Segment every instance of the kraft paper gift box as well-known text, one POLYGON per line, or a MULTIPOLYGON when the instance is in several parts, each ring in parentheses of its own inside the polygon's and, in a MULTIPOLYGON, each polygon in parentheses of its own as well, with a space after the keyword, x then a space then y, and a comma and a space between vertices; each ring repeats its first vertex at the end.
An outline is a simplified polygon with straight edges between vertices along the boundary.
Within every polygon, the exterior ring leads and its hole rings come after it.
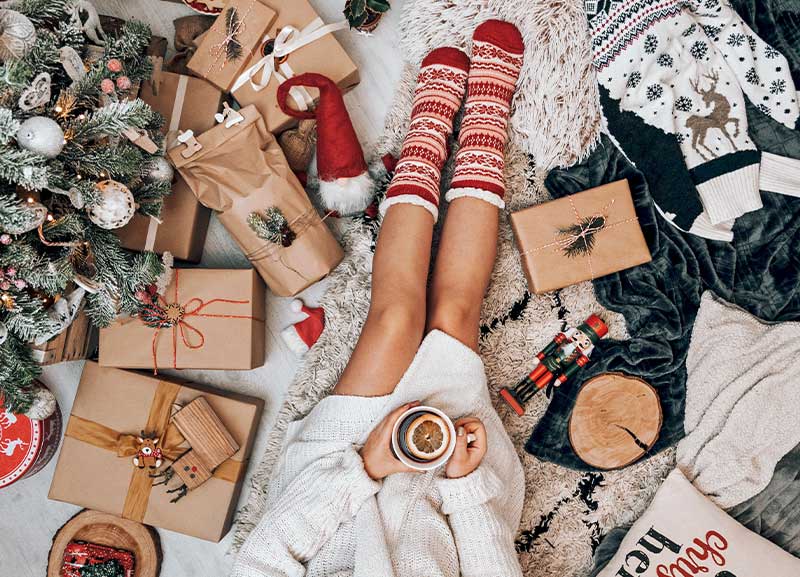
MULTIPOLYGON (((264 118, 268 130, 276 134, 297 124, 297 120, 283 113, 278 106, 276 97, 279 84, 286 78, 306 72, 315 72, 326 76, 336 83, 344 93, 359 83, 359 73, 356 65, 333 35, 335 30, 348 30, 349 26, 346 21, 325 24, 307 0, 259 0, 274 11, 278 16, 262 37, 256 51, 232 81, 228 81, 228 76, 218 76, 224 82, 217 85, 225 90, 229 90, 241 106, 255 105, 264 118), (287 53, 280 56, 273 56, 271 49, 287 53)), ((303 88, 294 88, 290 93, 290 105, 299 109, 303 106, 312 107, 318 97, 316 90, 312 92, 303 88)), ((212 27, 188 67, 201 74, 206 58, 201 55, 215 43, 212 27)))
POLYGON ((261 116, 253 105, 240 110, 241 120, 231 126, 224 122, 199 136, 192 142, 168 150, 171 162, 176 166, 202 204, 217 212, 219 220, 233 237, 272 291, 280 296, 293 296, 323 278, 341 262, 343 255, 342 249, 312 204, 287 162, 283 152, 272 134, 267 131, 261 116), (270 207, 276 207, 283 213, 295 237, 289 246, 269 242, 259 237, 247 223, 251 214, 262 215, 270 207))
MULTIPOLYGON (((156 219, 137 213, 127 225, 116 232, 123 247, 134 250, 153 250, 158 253, 170 252, 174 257, 191 262, 200 262, 210 218, 210 211, 199 203, 184 180, 177 174, 172 184, 172 193, 165 198, 160 217, 156 219)), ((140 97, 165 118, 163 129, 165 134, 176 134, 180 130, 192 130, 199 133, 209 129, 215 125, 214 115, 219 109, 223 94, 219 89, 202 79, 161 71, 151 80, 143 82, 140 97)))
POLYGON ((172 281, 154 307, 150 307, 147 320, 143 315, 118 319, 110 326, 100 330, 99 361, 101 366, 144 369, 175 368, 249 370, 263 365, 265 358, 265 285, 253 269, 175 269, 172 281), (169 320, 160 325, 158 319, 169 320))
POLYGON ((176 379, 168 379, 141 372, 104 368, 93 362, 87 362, 75 397, 49 493, 49 499, 67 502, 215 542, 220 540, 230 528, 263 406, 260 399, 215 390, 176 379), (240 448, 232 457, 215 469, 213 477, 173 504, 169 502, 175 495, 167 493, 164 485, 154 486, 148 468, 138 469, 132 462, 137 447, 136 438, 143 432, 158 437, 165 457, 172 461, 191 448, 170 421, 171 415, 199 396, 203 396, 240 448))
POLYGON ((566 197, 531 207, 511 214, 511 223, 530 289, 537 295, 650 262, 651 256, 639 224, 627 180, 622 180, 591 189, 566 197))

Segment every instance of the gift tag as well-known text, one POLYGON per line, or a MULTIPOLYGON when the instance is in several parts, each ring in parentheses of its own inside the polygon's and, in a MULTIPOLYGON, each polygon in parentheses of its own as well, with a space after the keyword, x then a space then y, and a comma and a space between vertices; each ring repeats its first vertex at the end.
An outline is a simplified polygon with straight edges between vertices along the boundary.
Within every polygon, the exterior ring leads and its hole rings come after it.
POLYGON ((225 122, 225 127, 229 128, 243 121, 244 117, 240 113, 229 106, 227 102, 223 104, 223 112, 215 114, 215 120, 219 123, 225 122))
POLYGON ((202 149, 202 145, 197 140, 192 130, 187 130, 187 131, 180 133, 177 138, 178 142, 186 145, 186 149, 181 152, 182 158, 189 158, 202 149))

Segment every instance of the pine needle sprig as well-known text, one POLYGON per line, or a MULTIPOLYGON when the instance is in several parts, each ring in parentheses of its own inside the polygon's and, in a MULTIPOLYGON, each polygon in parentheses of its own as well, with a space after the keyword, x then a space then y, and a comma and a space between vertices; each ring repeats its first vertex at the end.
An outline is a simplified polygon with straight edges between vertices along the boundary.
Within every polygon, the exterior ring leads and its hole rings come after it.
POLYGON ((602 230, 606 224, 606 217, 602 215, 592 215, 594 216, 584 217, 578 222, 566 227, 559 229, 559 236, 571 238, 571 241, 563 247, 563 252, 568 258, 572 258, 589 255, 592 251, 596 243, 596 234, 602 230))
POLYGON ((48 182, 48 170, 46 166, 47 159, 36 153, 14 147, 0 146, 0 179, 13 183, 29 190, 40 190, 46 187, 48 182))
POLYGON ((7 409, 14 413, 21 413, 27 411, 31 406, 34 396, 34 379, 41 374, 41 367, 32 357, 30 349, 15 334, 10 334, 7 339, 0 347, 0 394, 3 398, 3 403, 7 409))
POLYGON ((273 206, 267 209, 263 216, 256 212, 249 213, 247 220, 248 224, 258 237, 266 241, 286 247, 290 246, 296 237, 282 211, 278 208, 273 206))
POLYGON ((153 111, 145 102, 138 98, 134 100, 128 100, 110 103, 87 114, 82 118, 75 118, 68 123, 65 132, 68 138, 68 146, 70 141, 79 142, 89 138, 118 135, 128 127, 141 128, 146 128, 150 125, 160 123, 162 117, 153 111))
POLYGON ((5 108, 0 108, 0 145, 5 145, 15 138, 16 135, 20 126, 20 122, 14 118, 12 110, 5 108))
POLYGON ((237 8, 233 6, 227 8, 225 15, 226 35, 229 40, 225 45, 226 51, 226 61, 237 61, 242 57, 243 51, 241 43, 239 39, 238 34, 240 27, 240 22, 237 8))

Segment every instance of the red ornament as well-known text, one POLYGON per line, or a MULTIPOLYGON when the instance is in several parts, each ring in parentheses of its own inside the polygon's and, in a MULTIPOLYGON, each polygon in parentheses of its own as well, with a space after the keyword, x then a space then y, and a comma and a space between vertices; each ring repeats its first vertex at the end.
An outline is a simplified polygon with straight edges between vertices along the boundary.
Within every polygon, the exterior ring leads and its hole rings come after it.
POLYGON ((61 412, 58 407, 51 416, 43 420, 33 420, 24 415, 7 412, 0 398, 0 489, 40 471, 46 465, 56 452, 61 434, 61 412))
POLYGON ((113 58, 108 61, 107 66, 108 70, 116 73, 122 71, 123 66, 120 60, 115 58, 113 58))
POLYGON ((4 279, 1 283, 0 281, 0 290, 8 290, 11 288, 11 284, 9 281, 5 280, 4 279))
POLYGON ((110 78, 106 78, 101 81, 100 86, 101 91, 106 94, 112 94, 114 91, 114 82, 110 78))
POLYGON ((116 81, 116 85, 119 90, 126 91, 130 89, 132 84, 130 79, 126 76, 120 76, 116 81))
POLYGON ((8 234, 4 234, 0 235, 0 244, 5 245, 9 245, 12 241, 12 237, 8 234))
POLYGON ((12 282, 16 288, 20 290, 24 289, 28 286, 27 285, 26 281, 22 279, 16 279, 12 282))
POLYGON ((10 278, 14 278, 17 272, 16 268, 12 266, 6 268, 6 275, 10 278))

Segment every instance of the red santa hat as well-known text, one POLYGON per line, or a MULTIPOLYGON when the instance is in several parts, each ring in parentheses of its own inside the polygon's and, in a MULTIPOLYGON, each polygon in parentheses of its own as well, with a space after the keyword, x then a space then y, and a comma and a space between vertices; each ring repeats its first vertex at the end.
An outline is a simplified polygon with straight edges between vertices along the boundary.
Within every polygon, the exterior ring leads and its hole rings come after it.
POLYGON ((298 322, 288 327, 282 331, 281 335, 288 347, 297 354, 301 355, 308 351, 311 346, 317 341, 324 329, 324 309, 320 307, 316 308, 308 307, 299 299, 295 299, 291 305, 292 312, 302 313, 304 318, 298 322))
POLYGON ((325 76, 315 73, 304 73, 288 79, 279 86, 277 94, 278 103, 282 111, 289 116, 302 119, 317 118, 317 165, 320 182, 320 195, 327 209, 337 211, 341 216, 362 212, 370 203, 374 194, 372 181, 368 173, 365 158, 343 100, 341 92, 334 82, 325 76), (290 107, 287 100, 291 89, 296 86, 313 87, 319 89, 320 95, 318 104, 315 111, 299 111, 290 107))

